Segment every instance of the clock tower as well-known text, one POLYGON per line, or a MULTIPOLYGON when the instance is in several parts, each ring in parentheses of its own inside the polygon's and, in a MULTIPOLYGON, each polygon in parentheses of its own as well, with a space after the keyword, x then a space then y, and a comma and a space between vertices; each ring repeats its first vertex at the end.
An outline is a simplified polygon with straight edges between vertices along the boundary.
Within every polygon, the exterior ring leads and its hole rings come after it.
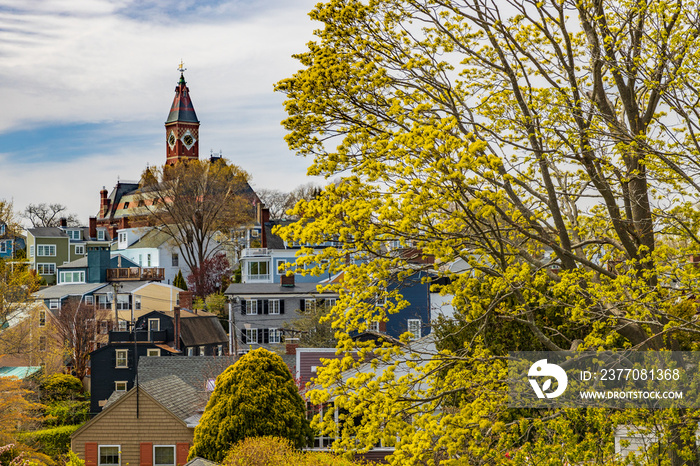
POLYGON ((184 78, 185 69, 182 62, 178 70, 181 74, 180 79, 175 89, 175 96, 167 119, 165 123, 166 135, 166 165, 174 165, 177 161, 199 160, 199 123, 190 98, 189 91, 184 78))

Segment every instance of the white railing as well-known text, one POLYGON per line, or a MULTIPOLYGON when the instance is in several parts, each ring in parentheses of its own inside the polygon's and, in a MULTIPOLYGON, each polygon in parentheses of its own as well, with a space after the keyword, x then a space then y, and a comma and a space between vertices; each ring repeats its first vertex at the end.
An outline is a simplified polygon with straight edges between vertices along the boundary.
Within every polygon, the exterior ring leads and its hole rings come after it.
POLYGON ((242 250, 241 255, 242 258, 249 257, 254 257, 269 256, 270 254, 267 248, 246 248, 242 250))

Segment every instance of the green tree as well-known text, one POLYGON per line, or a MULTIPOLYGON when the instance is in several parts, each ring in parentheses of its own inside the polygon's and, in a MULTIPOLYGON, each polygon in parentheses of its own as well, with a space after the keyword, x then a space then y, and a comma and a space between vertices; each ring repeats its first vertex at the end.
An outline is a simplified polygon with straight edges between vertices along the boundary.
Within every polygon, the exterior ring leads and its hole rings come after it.
MULTIPOLYGON (((451 279, 442 291, 454 296, 455 324, 465 326, 465 339, 442 349, 451 357, 423 357, 416 379, 391 377, 400 370, 342 378, 339 371, 352 367, 350 360, 318 374, 329 392, 310 395, 319 402, 330 399, 364 421, 338 440, 338 448, 368 448, 380 439, 401 438, 393 461, 399 465, 451 459, 478 464, 495 463, 511 452, 560 464, 578 456, 603 464, 611 460, 611 422, 625 423, 621 415, 589 414, 598 434, 575 443, 580 415, 560 410, 543 422, 529 412, 514 421, 507 410, 503 373, 502 350, 485 344, 486 321, 550 351, 591 348, 680 349, 700 331, 696 308, 700 270, 688 261, 700 252, 700 231, 697 130, 700 120, 696 104, 700 64, 698 5, 693 1, 524 0, 520 2, 427 0, 331 0, 318 5, 310 16, 321 25, 307 51, 296 56, 304 68, 276 86, 286 97, 288 145, 299 154, 315 158, 308 174, 342 178, 312 200, 298 202, 293 213, 301 220, 281 232, 286 240, 315 244, 336 241, 320 257, 332 272, 344 271, 340 302, 331 318, 343 349, 354 349, 349 333, 408 304, 397 290, 387 294, 387 283, 425 268, 451 279), (678 312, 678 302, 689 302, 695 312, 678 312), (413 249, 424 261, 396 252, 413 249), (378 294, 387 300, 383 307, 373 306, 378 294)), ((666 461, 674 465, 697 461, 692 432, 698 427, 694 412, 662 411, 647 417, 665 427, 666 461)), ((400 350, 375 348, 374 352, 399 361, 400 350)), ((318 260, 307 253, 296 262, 310 265, 318 260)), ((337 428, 330 418, 326 424, 330 434, 337 428)))
POLYGON ((186 282, 180 269, 173 282, 174 286, 186 291, 188 290, 186 282))
POLYGON ((237 442, 245 438, 269 435, 281 437, 289 440, 297 447, 307 446, 312 441, 313 435, 306 416, 305 404, 298 392, 290 371, 279 356, 262 348, 250 352, 243 356, 216 379, 216 387, 210 398, 199 424, 195 430, 193 447, 190 451, 190 459, 197 456, 218 462, 223 460, 228 450, 237 442))

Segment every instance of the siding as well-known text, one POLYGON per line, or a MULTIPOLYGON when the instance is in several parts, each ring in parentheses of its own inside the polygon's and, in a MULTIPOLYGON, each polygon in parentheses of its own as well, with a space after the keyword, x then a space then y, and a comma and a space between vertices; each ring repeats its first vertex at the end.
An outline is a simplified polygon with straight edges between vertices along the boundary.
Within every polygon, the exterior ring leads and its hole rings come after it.
POLYGON ((179 443, 187 443, 191 445, 195 429, 186 427, 179 419, 166 410, 142 390, 139 393, 139 419, 136 418, 136 391, 130 392, 121 399, 107 411, 95 418, 81 430, 75 433, 71 440, 71 449, 83 459, 85 459, 85 444, 92 442, 102 445, 120 445, 121 453, 121 465, 127 464, 136 466, 140 464, 140 443, 145 442, 157 445, 175 445, 179 443))

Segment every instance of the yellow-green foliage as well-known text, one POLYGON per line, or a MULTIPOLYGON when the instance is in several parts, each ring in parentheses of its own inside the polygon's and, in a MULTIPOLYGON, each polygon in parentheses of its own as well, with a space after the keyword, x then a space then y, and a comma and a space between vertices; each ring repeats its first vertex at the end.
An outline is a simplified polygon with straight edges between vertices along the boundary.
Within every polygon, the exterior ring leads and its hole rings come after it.
POLYGON ((237 443, 228 453, 221 466, 286 466, 290 465, 301 466, 351 466, 359 464, 331 454, 320 452, 303 452, 295 449, 290 440, 271 436, 247 438, 237 443))
POLYGON ((233 444, 245 438, 269 435, 285 438, 298 448, 308 445, 313 438, 311 429, 307 420, 305 404, 300 395, 289 370, 280 356, 261 348, 250 352, 243 356, 217 378, 216 385, 194 435, 194 444, 190 452, 190 458, 197 456, 220 462, 233 444))

